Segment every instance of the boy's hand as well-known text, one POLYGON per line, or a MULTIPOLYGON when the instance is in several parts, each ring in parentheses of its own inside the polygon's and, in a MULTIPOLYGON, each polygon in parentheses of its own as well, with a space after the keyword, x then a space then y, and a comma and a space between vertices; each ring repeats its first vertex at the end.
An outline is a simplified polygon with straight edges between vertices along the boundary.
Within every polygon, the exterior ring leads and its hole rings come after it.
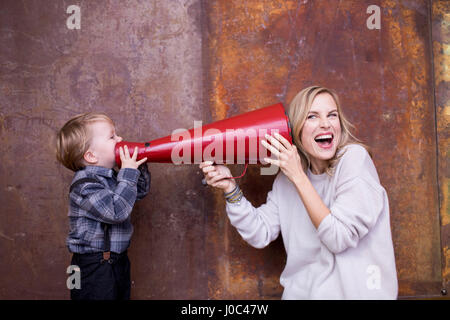
POLYGON ((138 161, 136 161, 138 152, 138 148, 136 146, 132 157, 130 155, 127 145, 125 145, 124 148, 120 147, 119 150, 121 162, 122 163, 121 168, 128 168, 137 169, 140 165, 146 161, 147 161, 147 157, 144 158, 138 161))

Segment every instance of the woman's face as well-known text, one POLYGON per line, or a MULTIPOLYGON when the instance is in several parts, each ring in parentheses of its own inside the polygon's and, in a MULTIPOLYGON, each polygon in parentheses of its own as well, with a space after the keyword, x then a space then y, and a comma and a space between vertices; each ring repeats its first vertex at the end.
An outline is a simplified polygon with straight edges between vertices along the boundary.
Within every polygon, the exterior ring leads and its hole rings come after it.
POLYGON ((301 131, 301 141, 304 149, 309 155, 311 160, 312 172, 316 174, 323 173, 327 167, 328 163, 327 161, 334 157, 341 134, 341 128, 337 106, 332 96, 327 93, 321 93, 315 97, 309 111, 305 122, 301 131))

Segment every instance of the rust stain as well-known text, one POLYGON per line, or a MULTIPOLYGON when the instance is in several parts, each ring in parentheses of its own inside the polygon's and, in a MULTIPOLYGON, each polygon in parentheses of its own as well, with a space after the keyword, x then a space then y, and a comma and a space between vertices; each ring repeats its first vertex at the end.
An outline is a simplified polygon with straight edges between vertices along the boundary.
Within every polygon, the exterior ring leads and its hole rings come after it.
POLYGON ((450 268, 447 266, 450 266, 450 250, 448 246, 445 246, 444 248, 443 246, 444 264, 445 268, 443 270, 443 278, 445 281, 446 282, 445 284, 448 288, 448 283, 450 280, 450 268))
MULTIPOLYGON (((396 120, 401 127, 395 139, 396 151, 396 159, 407 159, 408 166, 404 166, 394 160, 396 170, 402 170, 402 178, 389 169, 384 172, 384 176, 397 176, 397 182, 401 182, 399 186, 387 184, 392 206, 393 234, 395 245, 400 284, 399 292, 400 296, 413 294, 404 286, 405 280, 413 278, 423 282, 438 283, 440 278, 439 231, 439 222, 435 215, 437 211, 436 196, 436 184, 432 177, 436 175, 435 161, 433 155, 435 151, 433 123, 431 99, 431 71, 428 63, 430 56, 427 52, 428 39, 422 36, 427 33, 426 24, 420 27, 420 20, 426 21, 426 16, 422 17, 418 12, 427 12, 426 4, 419 8, 411 9, 399 2, 385 1, 382 7, 389 8, 389 16, 383 16, 383 26, 388 27, 388 46, 384 54, 388 57, 385 62, 395 69, 395 79, 400 90, 407 92, 408 100, 397 106, 391 105, 395 108, 400 108, 405 116, 396 120), (406 220, 395 214, 406 211, 418 213, 409 215, 406 220), (427 185, 416 188, 410 181, 418 179, 427 185), (417 157, 416 152, 423 154, 428 153, 428 157, 417 157), (408 234, 413 230, 414 236, 408 234), (401 196, 402 192, 407 195, 401 196)), ((437 294, 437 289, 423 284, 421 290, 415 286, 415 290, 430 291, 430 294, 437 294)), ((380 176, 383 180, 383 171, 380 176)))
POLYGON ((450 181, 449 165, 450 153, 450 111, 450 45, 449 41, 450 37, 450 3, 447 1, 432 1, 432 17, 433 25, 432 34, 434 61, 435 87, 435 99, 437 120, 438 154, 438 177, 440 201, 441 236, 442 254, 442 284, 448 291, 450 287, 450 181))
MULTIPOLYGON (((442 194, 441 205, 441 213, 440 211, 441 218, 441 222, 442 226, 450 225, 450 178, 448 178, 444 177, 442 183, 441 190, 442 194)), ((447 160, 450 156, 447 152, 447 160)))
MULTIPOLYGON (((435 74, 435 82, 436 86, 439 86, 441 82, 450 82, 450 44, 442 43, 443 42, 433 41, 433 49, 436 55, 434 60, 436 73, 435 74)), ((444 28, 444 24, 442 24, 442 28, 444 28)), ((450 21, 450 18, 447 19, 450 21)))

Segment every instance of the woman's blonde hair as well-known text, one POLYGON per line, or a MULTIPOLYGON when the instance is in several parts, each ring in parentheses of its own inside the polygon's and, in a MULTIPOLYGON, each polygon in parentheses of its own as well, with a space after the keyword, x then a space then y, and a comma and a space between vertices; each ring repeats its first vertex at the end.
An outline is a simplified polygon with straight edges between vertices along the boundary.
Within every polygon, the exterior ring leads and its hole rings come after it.
POLYGON ((350 129, 354 127, 347 119, 344 115, 336 92, 327 88, 319 86, 310 86, 300 91, 290 103, 288 116, 292 125, 292 129, 293 139, 302 160, 303 169, 306 171, 311 165, 310 157, 303 147, 301 140, 301 135, 302 129, 306 120, 312 104, 316 96, 322 93, 326 93, 330 94, 336 103, 341 129, 341 136, 335 154, 332 159, 328 160, 328 166, 326 170, 327 174, 332 175, 334 171, 334 168, 340 158, 344 152, 340 152, 346 145, 354 143, 360 144, 368 150, 368 147, 363 144, 351 133, 350 129))
POLYGON ((90 146, 91 138, 91 134, 88 125, 98 121, 106 121, 114 125, 113 121, 106 115, 102 113, 83 113, 72 118, 61 128, 57 135, 56 157, 59 162, 72 171, 76 171, 82 169, 84 166, 83 158, 90 146))

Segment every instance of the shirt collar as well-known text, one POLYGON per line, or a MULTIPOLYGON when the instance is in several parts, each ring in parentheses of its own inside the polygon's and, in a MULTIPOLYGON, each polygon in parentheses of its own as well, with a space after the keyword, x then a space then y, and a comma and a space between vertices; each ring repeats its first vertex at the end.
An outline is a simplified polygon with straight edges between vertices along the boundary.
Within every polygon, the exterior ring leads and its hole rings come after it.
POLYGON ((114 173, 113 169, 103 167, 99 166, 86 166, 84 170, 87 172, 94 173, 92 174, 108 177, 110 178, 113 177, 114 173))

